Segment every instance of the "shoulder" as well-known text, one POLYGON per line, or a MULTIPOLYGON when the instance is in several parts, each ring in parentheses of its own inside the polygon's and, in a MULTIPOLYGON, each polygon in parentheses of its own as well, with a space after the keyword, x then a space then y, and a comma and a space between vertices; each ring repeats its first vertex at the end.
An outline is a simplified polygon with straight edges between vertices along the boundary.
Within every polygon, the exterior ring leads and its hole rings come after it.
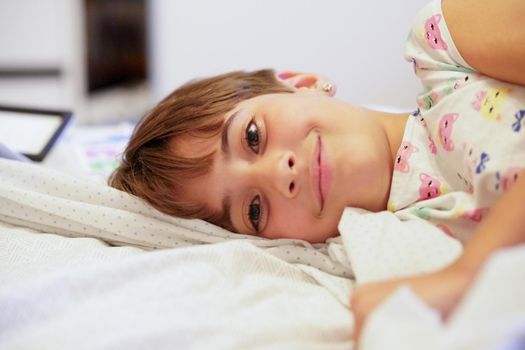
POLYGON ((499 1, 487 0, 441 0, 442 12, 452 39, 459 52, 468 64, 484 75, 518 84, 525 85, 525 44, 525 27, 522 22, 525 17, 525 0, 503 0, 499 1))
MULTIPOLYGON (((406 60, 413 62, 415 73, 424 80, 428 80, 428 73, 433 75, 431 80, 435 80, 435 76, 432 72, 440 71, 443 72, 472 72, 474 69, 466 62, 458 51, 447 26, 446 19, 441 8, 441 0, 433 0, 420 10, 413 20, 405 51, 406 60)), ((443 78, 442 74, 439 79, 443 78)))

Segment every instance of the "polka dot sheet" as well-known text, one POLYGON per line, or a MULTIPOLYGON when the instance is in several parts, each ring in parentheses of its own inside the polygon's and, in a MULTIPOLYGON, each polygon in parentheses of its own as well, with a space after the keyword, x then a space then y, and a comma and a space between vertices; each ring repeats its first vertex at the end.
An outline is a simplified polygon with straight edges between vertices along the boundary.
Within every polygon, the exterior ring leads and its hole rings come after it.
POLYGON ((459 241, 447 235, 431 224, 421 219, 406 220, 402 221, 393 213, 388 211, 373 213, 348 207, 343 214, 339 227, 344 245, 353 269, 356 282, 360 284, 383 280, 427 273, 438 270, 448 265, 458 258, 463 248, 459 241))
POLYGON ((100 239, 111 245, 137 247, 148 250, 155 249, 185 247, 194 245, 218 243, 231 240, 242 240, 250 243, 283 260, 300 268, 322 284, 330 284, 346 293, 350 287, 350 280, 353 276, 346 252, 340 237, 332 238, 325 244, 313 244, 298 240, 269 240, 257 237, 236 234, 201 220, 189 220, 172 217, 159 212, 137 198, 128 194, 99 183, 73 177, 67 174, 33 164, 0 159, 0 221, 23 228, 70 237, 88 237, 100 239))

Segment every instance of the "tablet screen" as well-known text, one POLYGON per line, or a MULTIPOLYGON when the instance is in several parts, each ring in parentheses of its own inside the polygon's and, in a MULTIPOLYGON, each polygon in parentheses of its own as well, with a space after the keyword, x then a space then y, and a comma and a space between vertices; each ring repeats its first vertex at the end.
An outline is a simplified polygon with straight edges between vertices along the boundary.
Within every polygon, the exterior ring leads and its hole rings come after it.
POLYGON ((69 115, 65 116, 64 112, 59 112, 13 109, 0 108, 0 142, 12 150, 24 154, 34 160, 41 160, 45 155, 55 141, 69 119, 69 115))

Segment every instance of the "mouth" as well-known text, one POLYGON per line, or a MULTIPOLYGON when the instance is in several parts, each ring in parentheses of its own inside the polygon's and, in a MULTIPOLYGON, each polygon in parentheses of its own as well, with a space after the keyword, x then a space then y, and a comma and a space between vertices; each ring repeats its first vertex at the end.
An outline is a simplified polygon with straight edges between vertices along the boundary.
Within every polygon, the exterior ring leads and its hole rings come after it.
POLYGON ((318 136, 312 161, 312 170, 311 174, 312 186, 313 191, 319 205, 321 211, 323 210, 325 202, 325 197, 323 193, 322 185, 323 181, 322 156, 322 144, 320 136, 318 136))
POLYGON ((316 192, 319 193, 319 198, 321 211, 323 210, 332 187, 333 177, 332 169, 330 163, 329 158, 320 136, 318 136, 317 144, 316 149, 316 158, 317 180, 316 184, 317 190, 316 192))

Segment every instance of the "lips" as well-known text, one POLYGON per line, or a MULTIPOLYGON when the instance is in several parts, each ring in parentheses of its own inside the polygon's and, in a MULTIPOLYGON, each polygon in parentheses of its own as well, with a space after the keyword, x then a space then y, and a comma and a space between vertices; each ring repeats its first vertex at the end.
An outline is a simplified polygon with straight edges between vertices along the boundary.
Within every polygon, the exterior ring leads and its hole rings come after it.
POLYGON ((324 209, 325 194, 323 191, 323 151, 322 144, 320 136, 318 136, 316 142, 314 153, 312 158, 311 175, 311 183, 314 196, 316 198, 320 208, 320 212, 324 209))
POLYGON ((321 212, 324 207, 332 186, 332 171, 328 156, 327 155, 326 150, 323 146, 322 140, 320 136, 318 136, 314 156, 313 186, 315 194, 319 202, 321 212))

